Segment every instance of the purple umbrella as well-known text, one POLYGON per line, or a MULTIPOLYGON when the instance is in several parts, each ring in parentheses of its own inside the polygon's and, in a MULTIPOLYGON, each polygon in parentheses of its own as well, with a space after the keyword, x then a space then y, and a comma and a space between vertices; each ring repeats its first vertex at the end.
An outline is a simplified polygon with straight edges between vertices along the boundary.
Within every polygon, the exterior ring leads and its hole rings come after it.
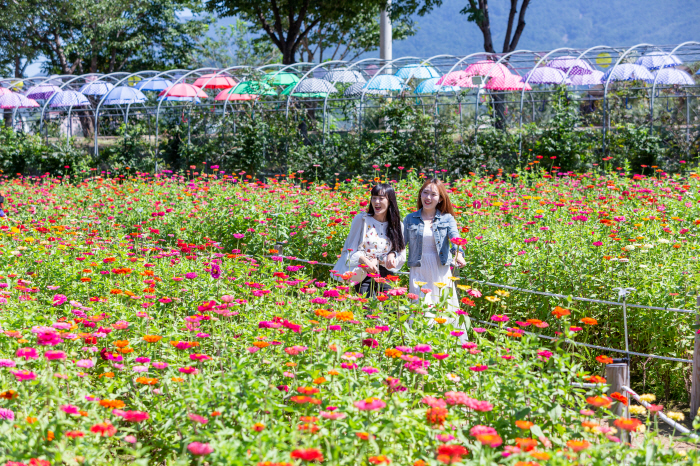
POLYGON ((539 67, 530 71, 523 77, 523 81, 532 84, 568 84, 565 80, 565 73, 556 68, 544 67, 539 67))
POLYGON ((676 69, 670 68, 665 68, 655 72, 656 80, 656 84, 673 85, 694 85, 695 83, 691 75, 684 71, 676 69))
POLYGON ((26 96, 31 99, 48 99, 54 94, 62 90, 57 86, 49 84, 42 84, 40 85, 34 86, 27 91, 26 96))
POLYGON ((563 57, 558 57, 550 61, 546 66, 552 68, 558 69, 565 72, 569 72, 569 75, 573 76, 583 74, 590 74, 593 72, 593 68, 587 61, 571 56, 561 56, 563 57))
POLYGON ((39 107, 38 103, 32 99, 30 99, 19 93, 13 93, 11 92, 0 95, 0 109, 32 108, 39 107))
POLYGON ((597 70, 593 70, 591 74, 586 74, 570 76, 568 80, 572 85, 579 86, 588 86, 597 85, 601 84, 601 81, 604 74, 602 71, 597 70))

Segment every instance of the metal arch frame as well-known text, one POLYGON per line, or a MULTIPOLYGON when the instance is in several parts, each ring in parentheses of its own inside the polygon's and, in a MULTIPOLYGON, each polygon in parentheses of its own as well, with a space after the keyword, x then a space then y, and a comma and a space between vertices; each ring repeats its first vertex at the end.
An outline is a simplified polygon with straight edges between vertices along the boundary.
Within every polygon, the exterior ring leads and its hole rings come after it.
MULTIPOLYGON (((19 82, 23 83, 30 80, 39 80, 39 83, 32 86, 33 87, 39 86, 45 83, 54 79, 65 78, 69 77, 72 78, 80 77, 76 75, 53 75, 55 76, 47 77, 37 76, 25 78, 16 78, 15 83, 19 82)), ((43 111, 40 119, 40 123, 39 134, 41 133, 43 117, 43 111)), ((13 115, 12 117, 14 121, 15 113, 18 109, 13 109, 13 115)), ((6 78, 7 80, 11 80, 13 78, 6 78)), ((46 101, 50 100, 50 96, 48 100, 46 101)))
MULTIPOLYGON (((96 158, 99 154, 98 139, 98 126, 99 112, 102 105, 107 98, 111 93, 113 89, 103 95, 95 109, 95 116, 94 155, 96 158)), ((159 76, 159 71, 155 70, 146 70, 130 74, 129 74, 114 84, 116 88, 126 81, 133 77, 148 73, 153 73, 159 76)), ((128 104, 127 108, 127 112, 126 121, 128 125, 128 111, 131 104, 128 104)))
MULTIPOLYGON (((652 86, 650 101, 650 135, 654 134, 653 133, 654 115, 654 100, 657 82, 659 76, 659 72, 664 69, 662 64, 662 67, 656 72, 652 86)), ((664 65, 667 59, 683 46, 692 44, 696 45, 700 45, 700 42, 692 41, 687 41, 678 45, 672 50, 664 56, 664 65)))
POLYGON ((604 88, 603 105, 603 132, 602 151, 602 155, 605 156, 606 150, 606 141, 608 126, 606 122, 607 112, 607 95, 609 83, 613 75, 615 69, 626 56, 632 51, 638 48, 643 47, 654 47, 654 44, 640 43, 629 48, 622 53, 618 58, 616 62, 611 69, 609 74, 605 82, 604 88))
MULTIPOLYGON (((597 46, 591 47, 585 50, 576 57, 576 60, 582 59, 582 57, 590 62, 590 60, 589 59, 585 57, 589 52, 598 49, 607 49, 614 50, 614 47, 607 46, 603 45, 601 45, 597 46)), ((565 75, 565 80, 567 80, 573 67, 570 67, 567 71, 565 75)))
MULTIPOLYGON (((206 89, 206 87, 209 83, 210 82, 221 74, 229 72, 229 71, 241 68, 245 68, 249 69, 253 67, 242 65, 236 65, 234 66, 228 67, 220 70, 215 73, 212 77, 208 79, 202 88, 202 89, 206 89)), ((224 115, 225 113, 225 108, 227 100, 224 103, 224 115)), ((233 88, 228 88, 231 89, 235 89, 235 85, 233 88)))
MULTIPOLYGON (((523 117, 524 94, 530 78, 533 71, 540 67, 541 64, 551 55, 557 52, 566 51, 574 51, 577 50, 569 47, 563 47, 561 48, 555 49, 549 52, 542 57, 540 59, 530 71, 526 79, 525 79, 523 88, 521 92, 520 107, 519 129, 522 129, 523 117)), ((522 134, 520 131, 519 138, 519 152, 522 156, 522 134)), ((568 69, 567 74, 561 84, 566 85, 566 81, 568 78, 568 72, 571 68, 568 69)), ((533 108, 533 116, 534 114, 534 106, 533 108)))
POLYGON ((292 95, 301 82, 309 76, 309 74, 318 69, 331 64, 346 64, 349 62, 345 60, 334 60, 330 61, 317 64, 307 71, 294 86, 287 97, 285 117, 288 118, 289 112, 289 106, 292 96, 292 95))
MULTIPOLYGON (((160 109, 162 104, 165 100, 165 98, 159 100, 156 112, 156 125, 155 146, 154 157, 155 161, 154 168, 154 172, 157 173, 158 169, 158 164, 157 159, 158 153, 159 131, 159 119, 160 109)), ((175 81, 171 87, 173 87, 178 84, 182 82, 186 83, 185 78, 193 74, 199 73, 198 76, 201 76, 202 72, 209 70, 218 70, 218 68, 208 67, 204 67, 189 71, 175 81)), ((193 100, 197 98, 196 95, 193 100)))
MULTIPOLYGON (((352 62, 349 67, 345 68, 345 70, 350 71, 358 65, 365 62, 372 61, 377 61, 381 62, 383 60, 380 58, 366 58, 356 62, 352 62)), ((323 128, 322 132, 325 139, 326 129, 326 116, 328 99, 331 93, 328 93, 324 99, 323 114, 323 128)), ((332 82, 333 87, 338 83, 337 79, 332 82)), ((363 70, 360 70, 360 73, 363 73, 363 70)), ((364 74, 368 74, 365 71, 364 74)))

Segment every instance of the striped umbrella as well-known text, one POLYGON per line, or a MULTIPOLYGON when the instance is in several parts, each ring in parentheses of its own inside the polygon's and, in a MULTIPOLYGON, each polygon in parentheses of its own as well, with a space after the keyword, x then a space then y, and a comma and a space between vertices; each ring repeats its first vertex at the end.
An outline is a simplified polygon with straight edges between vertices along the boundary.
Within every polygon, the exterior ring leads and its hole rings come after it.
POLYGON ((333 83, 365 83, 366 80, 359 71, 344 69, 340 69, 336 69, 328 72, 324 77, 325 80, 333 83))
MULTIPOLYGON (((359 82, 354 84, 353 84, 346 89, 343 94, 344 97, 360 97, 363 93, 363 89, 366 83, 359 82)), ((365 89, 365 95, 388 95, 388 90, 372 89, 365 89)))
POLYGON ((258 99, 260 95, 250 94, 238 94, 232 93, 226 90, 222 90, 215 98, 216 101, 246 101, 258 99))
POLYGON ((3 93, 0 97, 0 108, 3 109, 30 108, 35 108, 40 106, 35 100, 28 98, 21 94, 17 93, 9 92, 11 93, 3 93))
POLYGON ((676 55, 669 55, 660 51, 653 51, 635 60, 635 64, 642 66, 650 70, 657 70, 663 68, 675 67, 682 64, 682 62, 676 55))
POLYGON ((306 78, 295 85, 288 88, 283 91, 283 95, 287 91, 292 92, 295 94, 311 94, 324 93, 328 94, 337 93, 338 91, 331 83, 324 79, 312 78, 306 78))
POLYGON ((169 87, 160 92, 159 95, 161 97, 177 97, 188 98, 192 99, 196 97, 199 98, 208 98, 208 95, 198 87, 187 83, 180 83, 169 87))
POLYGON ((42 85, 33 86, 27 91, 26 96, 31 99, 42 99, 42 100, 50 98, 54 93, 62 91, 58 86, 50 84, 40 84, 42 85))
POLYGON ((139 103, 145 102, 147 98, 140 90, 127 86, 119 86, 110 91, 103 103, 105 105, 119 105, 139 103))
POLYGON ((461 87, 455 86, 442 86, 437 82, 442 78, 431 78, 421 82, 415 89, 415 94, 435 94, 439 91, 441 93, 457 93, 461 91, 461 87))
POLYGON ((56 93, 49 99, 49 106, 53 108, 81 106, 89 106, 90 102, 85 95, 77 91, 71 90, 63 90, 56 93))
POLYGON ((453 71, 444 76, 437 81, 437 84, 440 84, 448 86, 457 86, 461 88, 473 88, 477 87, 472 81, 472 77, 466 74, 466 71, 453 71))
POLYGON ((571 56, 563 56, 555 58, 545 65, 551 68, 559 69, 565 73, 569 71, 569 75, 572 76, 583 74, 591 74, 594 69, 587 61, 571 56))
POLYGON ((568 79, 571 84, 577 86, 589 86, 601 84, 602 77, 605 76, 603 72, 598 70, 594 70, 589 74, 579 74, 571 76, 570 75, 568 79))
POLYGON ((404 87, 402 80, 396 76, 392 75, 375 75, 364 87, 369 90, 401 91, 404 87))
POLYGON ((656 82, 657 84, 674 85, 696 85, 691 75, 684 71, 671 68, 665 68, 655 72, 656 82))
POLYGON ((300 78, 296 75, 292 73, 286 72, 274 72, 266 75, 261 78, 261 81, 267 84, 272 85, 281 85, 285 86, 299 82, 300 78))
POLYGON ((633 64, 621 64, 605 72, 601 80, 605 83, 610 77, 610 81, 628 81, 641 80, 649 83, 653 82, 654 78, 650 71, 648 71, 644 66, 633 64))
POLYGON ((485 88, 490 90, 507 91, 519 91, 524 90, 528 91, 533 90, 529 84, 524 84, 520 76, 511 74, 503 77, 499 76, 490 79, 485 88))
POLYGON ((194 82, 194 86, 201 88, 212 89, 227 89, 235 87, 237 83, 233 78, 228 75, 220 74, 219 75, 213 74, 205 74, 200 77, 194 82))
POLYGON ((482 60, 468 66, 464 71, 466 76, 487 76, 493 78, 500 77, 504 77, 512 74, 508 68, 501 63, 497 63, 489 60, 482 60))
POLYGON ((172 81, 162 78, 155 78, 153 79, 145 79, 139 82, 134 85, 135 88, 141 91, 147 91, 160 92, 174 85, 172 81))
POLYGON ((102 96, 106 94, 115 87, 110 83, 105 82, 101 81, 94 81, 86 84, 81 87, 80 92, 84 95, 98 96, 102 96))
POLYGON ((539 67, 530 71, 523 77, 523 81, 526 81, 531 84, 566 84, 565 80, 566 74, 559 69, 547 67, 539 67))
POLYGON ((431 66, 427 66, 416 64, 410 64, 400 68, 394 75, 404 80, 409 78, 416 79, 423 79, 436 78, 441 77, 439 73, 436 69, 431 66))

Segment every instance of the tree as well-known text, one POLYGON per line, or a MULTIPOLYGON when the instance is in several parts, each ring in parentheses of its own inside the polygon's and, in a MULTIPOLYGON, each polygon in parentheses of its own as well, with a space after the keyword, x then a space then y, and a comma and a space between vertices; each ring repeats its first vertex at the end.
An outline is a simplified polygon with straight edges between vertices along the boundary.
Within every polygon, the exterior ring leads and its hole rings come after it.
POLYGON ((250 25, 243 20, 237 19, 235 23, 227 26, 219 26, 216 37, 205 36, 198 40, 198 49, 193 61, 196 67, 208 67, 224 69, 235 65, 256 67, 272 63, 280 63, 281 55, 279 51, 269 40, 259 41, 250 33, 250 25))
MULTIPOLYGON (((521 0, 520 11, 518 14, 518 0, 510 0, 510 8, 504 42, 502 49, 502 53, 506 54, 516 50, 519 41, 526 24, 525 20, 525 16, 530 0, 521 0), (513 28, 515 21, 517 15, 517 24, 513 33, 513 28)), ((460 13, 468 16, 468 21, 473 22, 478 26, 482 33, 484 40, 484 51, 491 53, 496 53, 493 43, 491 30, 491 26, 488 8, 488 0, 468 0, 469 6, 464 8, 460 13)))
MULTIPOLYGON (((377 14, 380 9, 386 7, 386 0, 207 0, 207 6, 221 16, 236 16, 255 25, 264 32, 267 37, 282 53, 282 64, 292 64, 296 62, 297 53, 305 41, 314 42, 308 35, 316 33, 316 43, 323 45, 330 42, 329 37, 336 39, 335 44, 344 38, 352 38, 357 44, 363 41, 351 37, 350 33, 359 23, 356 18, 370 18, 372 23, 378 20, 371 15, 377 14)), ((409 16, 404 8, 402 16, 393 19, 411 24, 409 16)), ((368 35, 360 32, 359 36, 366 37, 368 35)))

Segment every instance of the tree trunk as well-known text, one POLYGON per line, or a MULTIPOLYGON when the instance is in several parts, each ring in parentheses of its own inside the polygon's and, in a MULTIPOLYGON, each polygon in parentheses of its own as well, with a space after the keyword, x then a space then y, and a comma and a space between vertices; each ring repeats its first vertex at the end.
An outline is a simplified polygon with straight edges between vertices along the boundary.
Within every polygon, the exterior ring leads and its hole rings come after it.
POLYGON ((285 45, 285 47, 283 51, 282 49, 283 55, 283 65, 291 65, 296 63, 295 56, 295 51, 293 47, 285 45))
POLYGON ((506 129, 505 113, 506 107, 505 103, 504 96, 500 94, 492 94, 491 96, 492 100, 493 116, 495 120, 495 126, 497 129, 504 130, 506 129))

